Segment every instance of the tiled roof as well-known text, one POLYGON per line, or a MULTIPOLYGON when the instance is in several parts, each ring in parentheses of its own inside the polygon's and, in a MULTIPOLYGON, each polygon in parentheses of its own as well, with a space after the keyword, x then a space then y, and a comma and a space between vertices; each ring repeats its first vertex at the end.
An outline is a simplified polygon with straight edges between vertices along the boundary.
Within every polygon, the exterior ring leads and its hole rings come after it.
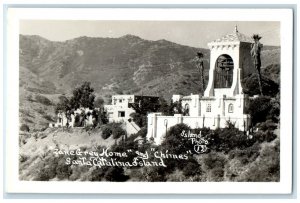
POLYGON ((226 35, 220 38, 213 41, 212 43, 227 42, 246 42, 253 43, 254 41, 249 37, 241 33, 236 30, 233 33, 229 34, 226 35))

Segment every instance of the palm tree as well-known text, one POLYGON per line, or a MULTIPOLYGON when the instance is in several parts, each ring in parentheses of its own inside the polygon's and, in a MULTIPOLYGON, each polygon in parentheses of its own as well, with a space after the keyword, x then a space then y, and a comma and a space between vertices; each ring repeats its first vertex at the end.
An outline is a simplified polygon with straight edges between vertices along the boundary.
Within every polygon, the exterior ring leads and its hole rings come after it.
POLYGON ((199 52, 197 52, 196 63, 196 65, 200 73, 200 75, 201 79, 200 77, 201 89, 201 90, 203 94, 205 90, 204 89, 204 83, 205 85, 204 81, 205 83, 204 78, 204 69, 203 60, 204 62, 203 57, 204 57, 203 53, 199 52))
POLYGON ((253 57, 254 61, 254 65, 257 71, 259 87, 260 91, 260 94, 263 95, 262 86, 261 71, 260 73, 261 63, 260 53, 263 46, 259 41, 262 37, 257 34, 253 34, 252 39, 253 37, 254 42, 251 46, 251 56, 253 57))

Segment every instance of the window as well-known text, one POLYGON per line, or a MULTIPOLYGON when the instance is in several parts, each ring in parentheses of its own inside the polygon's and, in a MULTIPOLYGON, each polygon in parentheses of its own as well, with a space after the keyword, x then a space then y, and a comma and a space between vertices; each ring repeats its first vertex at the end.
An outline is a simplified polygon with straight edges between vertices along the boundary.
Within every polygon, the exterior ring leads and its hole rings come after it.
POLYGON ((211 104, 209 102, 206 107, 206 112, 211 112, 211 104))
POLYGON ((184 116, 189 116, 189 104, 185 104, 184 112, 184 116))
POLYGON ((119 99, 119 103, 122 103, 122 99, 119 99))
POLYGON ((118 117, 125 117, 125 111, 119 111, 118 113, 118 117))
POLYGON ((228 113, 233 113, 234 109, 234 108, 233 104, 229 104, 228 109, 228 113))
POLYGON ((114 99, 114 105, 116 105, 117 99, 114 99))

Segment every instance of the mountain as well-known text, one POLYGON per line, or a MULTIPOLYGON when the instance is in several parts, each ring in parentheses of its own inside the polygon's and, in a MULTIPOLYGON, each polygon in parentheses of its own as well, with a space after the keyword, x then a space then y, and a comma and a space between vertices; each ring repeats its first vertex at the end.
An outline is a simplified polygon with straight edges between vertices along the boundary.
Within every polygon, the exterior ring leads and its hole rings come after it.
POLYGON ((66 93, 75 86, 85 81, 90 81, 99 95, 120 93, 162 95, 169 97, 174 93, 183 93, 186 91, 197 91, 197 84, 195 84, 198 76, 198 71, 192 61, 198 51, 205 53, 206 62, 205 66, 208 71, 208 63, 209 51, 206 49, 199 49, 181 45, 164 40, 153 41, 145 40, 133 35, 128 35, 118 38, 99 38, 81 37, 63 42, 55 42, 49 41, 38 36, 26 36, 20 35, 20 66, 28 69, 39 77, 52 83, 58 93, 66 93), (184 83, 189 79, 188 85, 184 83))
MULTIPOLYGON (((180 45, 163 39, 155 41, 145 40, 133 35, 126 35, 119 38, 103 38, 81 37, 61 42, 50 41, 39 36, 20 35, 20 39, 19 43, 20 47, 19 53, 20 69, 20 111, 28 111, 41 123, 40 127, 53 120, 54 105, 44 105, 40 98, 44 97, 54 103, 56 102, 59 95, 63 94, 70 95, 75 86, 82 84, 85 81, 89 81, 94 88, 97 96, 103 97, 107 102, 113 94, 138 94, 145 95, 162 96, 169 100, 173 94, 182 94, 199 93, 199 80, 200 74, 193 61, 198 51, 204 53, 205 81, 208 82, 209 58, 209 50, 180 45), (36 112, 47 112, 47 115, 41 114, 36 112), (42 107, 42 111, 36 109, 42 107), (51 120, 49 114, 53 114, 51 120), (39 99, 34 99, 37 95, 39 99)), ((271 47, 265 46, 262 55, 262 64, 266 67, 275 64, 280 64, 280 47, 271 47)), ((23 122, 25 117, 21 115, 21 122, 23 122)), ((268 71, 273 71, 274 68, 269 68, 268 71)))

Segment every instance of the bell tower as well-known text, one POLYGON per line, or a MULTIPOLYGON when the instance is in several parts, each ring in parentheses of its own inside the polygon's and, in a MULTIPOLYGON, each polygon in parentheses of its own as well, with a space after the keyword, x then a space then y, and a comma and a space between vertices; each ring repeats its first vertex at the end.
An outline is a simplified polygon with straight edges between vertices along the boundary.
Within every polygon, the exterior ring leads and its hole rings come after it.
POLYGON ((256 72, 252 62, 251 52, 251 44, 254 42, 251 38, 243 34, 238 31, 237 27, 236 25, 233 33, 224 36, 207 44, 210 49, 210 62, 209 79, 207 87, 204 93, 204 97, 225 97, 223 96, 231 97, 242 93, 242 89, 241 80, 250 74, 256 72))

